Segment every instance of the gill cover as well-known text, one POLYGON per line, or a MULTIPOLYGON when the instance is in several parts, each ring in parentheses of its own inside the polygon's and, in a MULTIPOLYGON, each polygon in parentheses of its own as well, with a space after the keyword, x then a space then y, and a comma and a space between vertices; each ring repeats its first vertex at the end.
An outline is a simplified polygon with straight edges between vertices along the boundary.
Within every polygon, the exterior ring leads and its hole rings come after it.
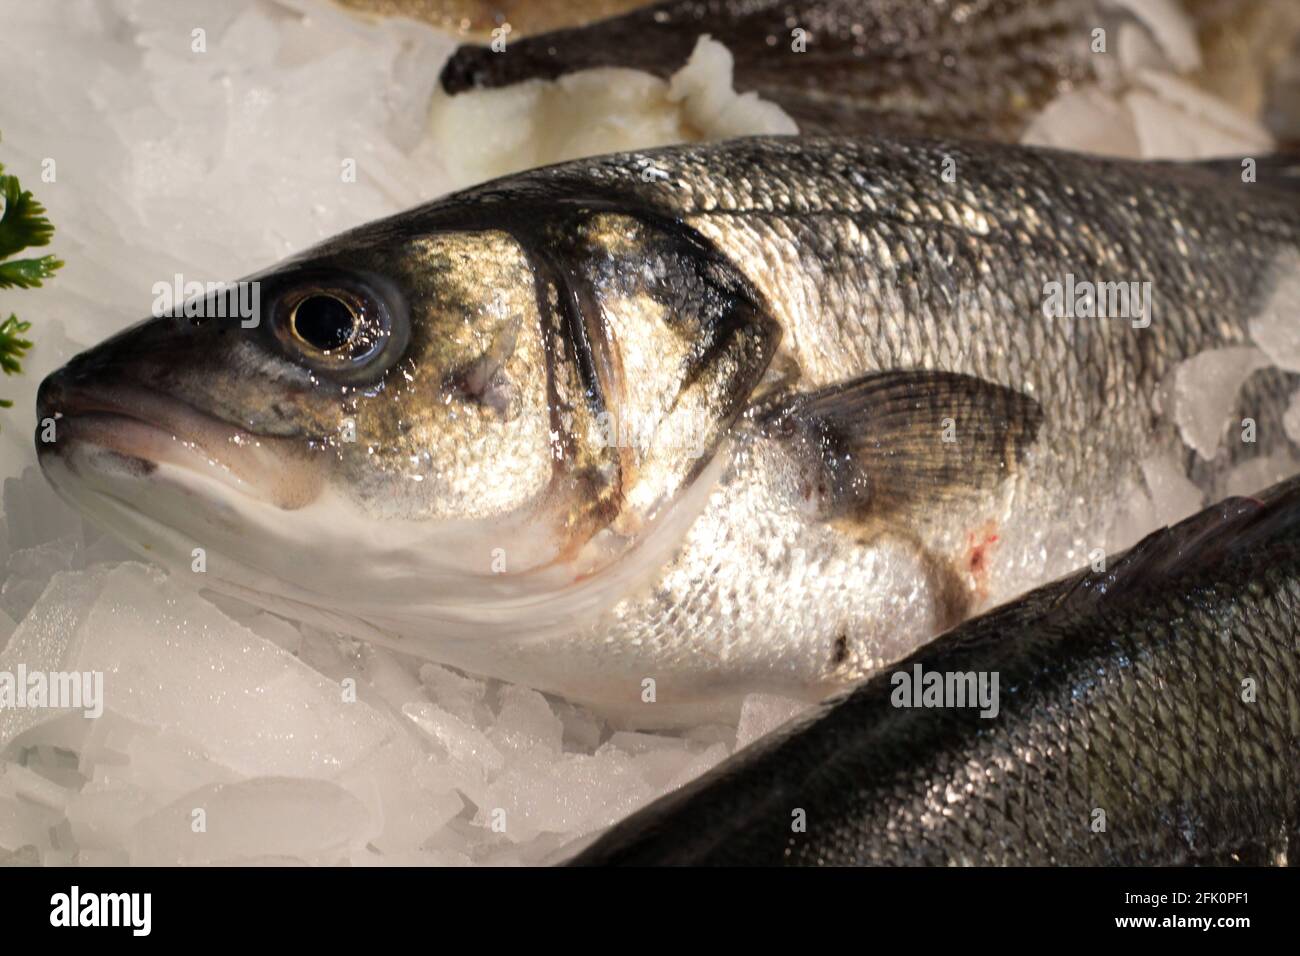
POLYGON ((562 454, 608 480, 599 497, 613 505, 607 531, 631 539, 695 478, 711 458, 770 363, 781 334, 753 288, 702 239, 680 224, 625 213, 588 211, 551 224, 535 242, 540 287, 547 303, 547 320, 565 346, 554 399, 564 413, 573 412, 562 454))

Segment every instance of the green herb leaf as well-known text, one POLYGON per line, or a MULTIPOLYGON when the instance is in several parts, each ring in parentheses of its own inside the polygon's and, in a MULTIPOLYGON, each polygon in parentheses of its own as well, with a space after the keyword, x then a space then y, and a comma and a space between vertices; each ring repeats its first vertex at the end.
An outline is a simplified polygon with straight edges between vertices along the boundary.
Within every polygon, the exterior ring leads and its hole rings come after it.
POLYGON ((22 189, 16 177, 8 175, 0 175, 0 193, 4 200, 4 212, 0 219, 0 259, 13 255, 27 248, 47 245, 53 234, 53 226, 46 217, 43 205, 34 199, 30 192, 22 189))
POLYGON ((30 328, 30 322, 19 322, 14 314, 0 324, 0 367, 6 375, 21 372, 20 360, 32 346, 32 342, 19 336, 30 328))
POLYGON ((0 289, 17 287, 23 289, 40 287, 43 280, 50 278, 57 269, 63 266, 64 262, 52 256, 45 256, 38 259, 23 259, 0 262, 0 289))
MULTIPOLYGON (((25 249, 47 245, 53 235, 53 227, 45 215, 45 208, 27 191, 22 189, 16 177, 4 174, 4 167, 0 163, 0 198, 3 202, 3 211, 0 215, 0 289, 16 288, 25 289, 38 287, 64 264, 61 260, 49 255, 36 258, 8 259, 25 249)), ((20 322, 13 314, 0 324, 0 368, 6 376, 22 372, 21 361, 34 344, 22 336, 30 329, 30 322, 20 322)), ((12 407, 12 401, 0 398, 0 408, 12 407)))

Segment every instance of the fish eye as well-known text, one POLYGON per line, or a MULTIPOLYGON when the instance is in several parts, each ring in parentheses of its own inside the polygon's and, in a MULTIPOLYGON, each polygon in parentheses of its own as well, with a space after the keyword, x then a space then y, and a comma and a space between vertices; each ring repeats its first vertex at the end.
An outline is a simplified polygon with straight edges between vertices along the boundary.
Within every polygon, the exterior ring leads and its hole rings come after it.
POLYGON ((333 377, 354 381, 369 378, 376 369, 381 370, 406 347, 406 325, 403 296, 391 284, 376 276, 345 274, 290 274, 278 281, 285 283, 276 290, 272 330, 282 349, 295 361, 333 377))
POLYGON ((289 317, 292 332, 298 339, 321 352, 331 352, 346 345, 357 330, 359 318, 353 306, 341 298, 331 293, 317 293, 306 296, 293 307, 289 317))

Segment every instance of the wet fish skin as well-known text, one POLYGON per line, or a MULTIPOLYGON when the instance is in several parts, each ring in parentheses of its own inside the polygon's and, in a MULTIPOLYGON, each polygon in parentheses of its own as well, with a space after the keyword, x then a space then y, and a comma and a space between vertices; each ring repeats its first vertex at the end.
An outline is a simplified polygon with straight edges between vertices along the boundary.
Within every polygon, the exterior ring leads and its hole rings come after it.
POLYGON ((1094 76, 1095 58, 1089 49, 1090 30, 1113 22, 1094 0, 993 0, 917 3, 912 0, 672 0, 579 28, 555 31, 508 44, 503 54, 484 46, 462 46, 443 69, 442 86, 450 94, 478 87, 498 87, 530 79, 548 79, 595 67, 628 67, 666 78, 684 64, 702 33, 723 43, 735 58, 735 87, 780 104, 805 133, 929 133, 1015 141, 1035 111, 1060 91, 1094 76), (797 53, 794 47, 794 29, 804 30, 807 42, 797 53))
POLYGON ((1300 848, 1300 481, 1294 480, 1257 499, 1231 499, 1146 539, 1102 573, 1088 569, 961 626, 807 718, 802 718, 612 828, 572 861, 577 865, 1134 865, 1293 863, 1300 848), (895 707, 893 673, 910 673, 917 663, 927 672, 1000 674, 998 716, 986 720, 974 709, 895 707), (791 827, 799 811, 807 827, 791 827))
MULTIPOLYGON (((952 141, 797 137, 741 140, 576 161, 487 184, 338 237, 261 276, 265 321, 251 332, 230 321, 153 320, 82 355, 42 386, 39 419, 61 414, 63 442, 37 447, 55 487, 149 553, 188 569, 195 541, 208 547, 208 582, 285 613, 474 671, 529 683, 643 726, 726 716, 754 689, 816 698, 892 662, 967 615, 1075 568, 1089 552, 1130 544, 1146 519, 1124 510, 1144 493, 1143 459, 1189 455, 1158 401, 1172 368, 1203 349, 1247 343, 1249 322, 1276 294, 1276 262, 1300 249, 1300 213, 1292 199, 1199 169, 1156 168, 1045 151, 952 141), (284 330, 285 303, 323 286, 363 296, 404 335, 353 368, 303 355, 284 330), (1151 279, 1157 297, 1151 323, 1043 315, 1044 284, 1072 274, 1097 281, 1151 279), (607 412, 639 426, 634 440, 609 442, 597 425, 607 412), (160 422, 164 435, 97 418, 107 405, 125 418, 160 422), (145 442, 128 466, 95 452, 105 442, 122 454, 145 442), (153 518, 180 530, 163 548, 153 518), (191 477, 196 468, 236 494, 191 477), (338 438, 352 421, 357 441, 338 438)), ((1277 387, 1260 400, 1284 406, 1290 393, 1277 387)), ((1261 453, 1286 436, 1260 434, 1261 453)))

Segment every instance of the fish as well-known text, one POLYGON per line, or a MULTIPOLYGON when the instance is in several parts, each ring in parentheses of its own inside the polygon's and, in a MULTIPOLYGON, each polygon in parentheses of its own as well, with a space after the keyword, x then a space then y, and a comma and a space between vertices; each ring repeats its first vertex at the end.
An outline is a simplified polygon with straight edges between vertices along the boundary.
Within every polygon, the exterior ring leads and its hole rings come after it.
MULTIPOLYGON (((578 160, 502 178, 350 231, 237 284, 140 323, 75 357, 40 384, 36 446, 41 469, 60 496, 181 579, 293 618, 468 671, 526 684, 591 707, 621 725, 651 727, 733 718, 752 691, 819 700, 896 661, 964 619, 1124 546, 1158 525, 1151 462, 1181 470, 1191 458, 1168 396, 1172 374, 1191 355, 1248 345, 1254 316, 1285 313, 1296 286, 1280 268, 1300 245, 1300 209, 1262 160, 1258 183, 1203 166, 1147 165, 1026 147, 920 138, 790 136, 741 139, 578 160), (1076 283, 1150 283, 1149 301, 1091 318, 1084 298, 1051 304, 1076 283)), ((1260 423, 1281 420, 1295 376, 1255 389, 1260 423)), ((1249 451, 1263 456, 1287 445, 1284 432, 1263 427, 1249 451)), ((1203 495, 1231 464, 1227 454, 1196 469, 1203 495)))
POLYGON ((733 56, 735 88, 778 104, 806 134, 925 134, 1016 141, 1037 112, 1060 93, 1097 78, 1105 56, 1094 52, 1094 30, 1117 30, 1120 22, 1134 22, 1115 6, 1086 0, 915 3, 911 0, 669 0, 581 26, 552 31, 494 45, 464 44, 445 65, 439 82, 448 95, 560 76, 597 67, 626 67, 667 79, 686 62, 701 35, 708 35, 725 45, 733 56))
POLYGON ((1227 499, 1170 528, 1157 531, 1103 568, 1088 568, 966 623, 807 717, 802 717, 611 828, 572 860, 573 865, 946 865, 1077 865, 1294 864, 1300 841, 1300 479, 1291 479, 1257 497, 1227 499), (936 676, 928 685, 968 689, 916 705, 917 674, 936 676), (995 675, 997 707, 981 711, 970 686, 995 675))

